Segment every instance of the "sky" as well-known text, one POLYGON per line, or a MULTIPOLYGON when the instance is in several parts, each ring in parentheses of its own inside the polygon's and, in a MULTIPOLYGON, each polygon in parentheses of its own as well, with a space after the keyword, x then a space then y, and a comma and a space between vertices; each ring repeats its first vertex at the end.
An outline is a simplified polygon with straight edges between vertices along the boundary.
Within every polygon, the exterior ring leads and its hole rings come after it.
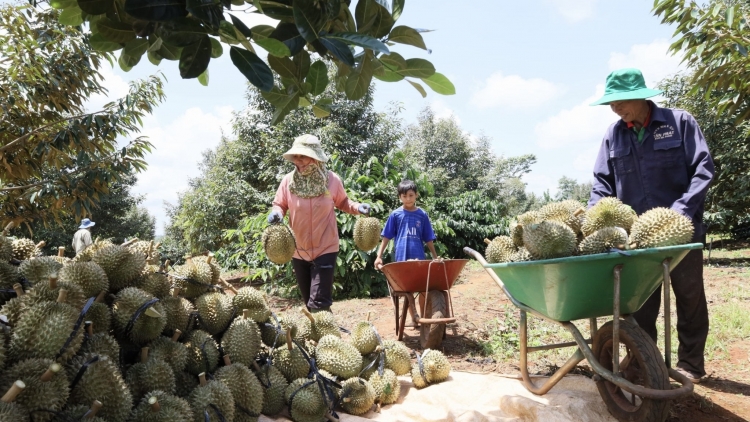
MULTIPOLYGON (((375 80, 375 109, 384 112, 391 102, 400 102, 403 108, 402 119, 405 124, 414 123, 419 112, 426 106, 432 107, 438 117, 453 117, 468 135, 490 137, 493 153, 506 157, 533 154, 538 160, 524 179, 530 191, 540 194, 548 190, 554 195, 559 178, 566 175, 584 183, 591 180, 593 165, 604 131, 618 117, 606 106, 590 107, 590 103, 603 94, 606 76, 614 69, 633 66, 642 70, 648 87, 655 87, 659 81, 684 69, 680 57, 669 55, 668 50, 673 30, 651 13, 653 0, 569 0, 485 1, 409 0, 397 24, 434 30, 422 34, 430 53, 412 46, 398 45, 392 49, 407 58, 420 57, 431 61, 456 86, 456 95, 442 96, 429 90, 425 99, 406 82, 386 83, 375 80)), ((149 169, 141 174, 133 193, 146 195, 144 205, 157 220, 157 235, 163 234, 167 220, 164 203, 177 203, 178 193, 187 190, 189 178, 198 176, 202 152, 217 146, 223 135, 231 137, 231 114, 245 109, 246 80, 232 64, 225 49, 226 54, 210 63, 208 88, 193 80, 180 80, 176 62, 165 61, 157 68, 145 60, 127 74, 116 67, 103 69, 104 83, 112 100, 127 93, 128 82, 161 71, 166 77, 166 100, 145 120, 141 135, 148 136, 156 149, 147 158, 149 169)), ((274 23, 262 16, 246 15, 241 17, 249 26, 274 23)), ((93 98, 91 109, 106 102, 107 98, 93 98)))

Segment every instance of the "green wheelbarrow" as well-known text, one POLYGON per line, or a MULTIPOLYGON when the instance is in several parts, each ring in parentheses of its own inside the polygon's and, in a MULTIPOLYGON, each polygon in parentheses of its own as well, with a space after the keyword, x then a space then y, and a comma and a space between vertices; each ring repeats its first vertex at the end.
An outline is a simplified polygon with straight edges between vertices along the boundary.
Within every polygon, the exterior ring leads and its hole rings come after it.
POLYGON ((513 304, 520 309, 520 367, 524 385, 532 393, 542 395, 546 393, 581 361, 586 358, 594 373, 593 378, 601 395, 611 414, 620 421, 663 421, 668 417, 670 400, 686 395, 694 391, 692 382, 670 367, 670 272, 690 250, 704 248, 701 243, 524 262, 488 264, 481 254, 467 247, 464 252, 479 261, 513 304), (663 282, 664 288, 664 358, 651 338, 639 327, 631 314, 638 310, 663 282), (572 346, 578 347, 565 364, 540 386, 531 381, 527 366, 527 353, 572 346), (575 341, 571 342, 532 347, 528 346, 527 327, 527 314, 560 324, 569 331, 575 341), (589 319, 591 338, 586 339, 571 321, 589 319), (597 328, 597 317, 612 316, 612 320, 597 328), (670 377, 682 385, 677 388, 671 388, 670 377))

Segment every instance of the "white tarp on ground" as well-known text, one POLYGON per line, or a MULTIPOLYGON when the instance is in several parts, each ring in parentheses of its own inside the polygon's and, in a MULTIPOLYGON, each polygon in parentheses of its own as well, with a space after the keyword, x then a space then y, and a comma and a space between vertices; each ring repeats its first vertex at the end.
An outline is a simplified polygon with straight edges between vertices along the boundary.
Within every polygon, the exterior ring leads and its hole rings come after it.
MULTIPOLYGON (((414 388, 409 376, 399 377, 401 384, 401 396, 397 403, 383 407, 379 414, 373 411, 358 417, 338 412, 341 422, 364 422, 368 420, 384 421, 425 422, 441 421, 458 422, 493 422, 497 421, 532 422, 617 422, 608 412, 593 381, 583 376, 571 375, 566 377, 544 396, 536 396, 526 390, 521 381, 491 374, 481 374, 453 371, 448 381, 419 390, 414 388)), ((262 415, 259 420, 265 422, 290 420, 281 415, 273 419, 262 415)), ((535 379, 539 385, 545 379, 535 379)))

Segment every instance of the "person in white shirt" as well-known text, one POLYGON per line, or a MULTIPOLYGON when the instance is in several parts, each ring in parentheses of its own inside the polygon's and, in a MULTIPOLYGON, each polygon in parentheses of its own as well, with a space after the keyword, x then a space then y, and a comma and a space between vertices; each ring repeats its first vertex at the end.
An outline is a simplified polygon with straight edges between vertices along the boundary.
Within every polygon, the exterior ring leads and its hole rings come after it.
POLYGON ((74 235, 72 245, 77 255, 78 254, 93 243, 91 237, 90 228, 96 224, 87 218, 83 218, 80 223, 79 229, 74 235))

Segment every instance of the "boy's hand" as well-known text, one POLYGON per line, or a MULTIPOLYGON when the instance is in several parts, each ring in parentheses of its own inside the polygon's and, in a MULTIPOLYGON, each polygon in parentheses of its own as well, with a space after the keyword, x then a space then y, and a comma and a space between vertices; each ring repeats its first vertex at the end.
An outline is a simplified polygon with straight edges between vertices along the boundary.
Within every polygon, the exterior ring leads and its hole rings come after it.
POLYGON ((381 257, 377 257, 374 263, 374 266, 376 270, 380 270, 383 266, 383 262, 381 257))

